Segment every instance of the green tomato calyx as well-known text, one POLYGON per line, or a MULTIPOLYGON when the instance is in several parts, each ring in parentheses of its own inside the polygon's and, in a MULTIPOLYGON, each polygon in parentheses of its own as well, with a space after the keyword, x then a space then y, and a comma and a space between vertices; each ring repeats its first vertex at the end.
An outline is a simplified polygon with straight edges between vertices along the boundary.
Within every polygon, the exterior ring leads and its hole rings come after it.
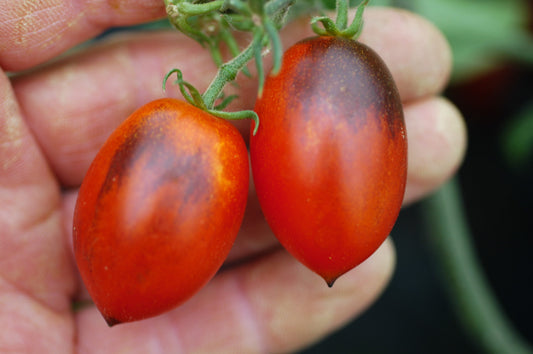
POLYGON ((363 14, 364 10, 368 4, 370 0, 363 0, 357 8, 355 16, 351 24, 348 26, 348 18, 349 0, 337 0, 336 5, 336 20, 334 21, 330 18, 326 16, 320 16, 314 17, 311 21, 311 27, 315 33, 321 36, 329 36, 342 37, 355 40, 359 37, 362 31, 363 23, 363 14), (318 26, 319 21, 322 25, 322 27, 318 26))

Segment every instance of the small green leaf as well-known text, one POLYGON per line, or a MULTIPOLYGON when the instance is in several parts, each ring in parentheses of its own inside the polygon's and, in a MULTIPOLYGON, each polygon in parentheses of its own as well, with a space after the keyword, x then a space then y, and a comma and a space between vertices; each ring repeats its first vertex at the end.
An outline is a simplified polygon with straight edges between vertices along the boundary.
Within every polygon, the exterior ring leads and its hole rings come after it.
POLYGON ((178 84, 179 89, 186 101, 195 106, 201 109, 206 110, 206 106, 202 97, 198 90, 191 84, 183 79, 182 72, 178 69, 174 69, 167 73, 163 82, 163 89, 165 90, 166 83, 168 79, 174 72, 177 76, 175 83, 178 84))
POLYGON ((348 21, 348 9, 349 5, 348 0, 337 0, 336 3, 336 9, 337 13, 336 22, 336 26, 339 31, 342 31, 346 29, 348 21))
POLYGON ((209 113, 217 117, 228 120, 233 120, 252 119, 255 123, 254 129, 252 133, 254 137, 259 127, 259 118, 256 112, 250 110, 246 110, 234 112, 227 112, 215 110, 208 110, 209 113))
POLYGON ((362 31, 363 23, 363 16, 364 10, 368 4, 369 0, 363 0, 357 8, 356 13, 354 19, 348 28, 343 31, 341 35, 344 37, 354 39, 354 40, 358 38, 362 31))
POLYGON ((335 23, 333 20, 326 16, 322 16, 318 17, 315 17, 311 19, 311 24, 313 31, 317 34, 321 36, 325 36, 329 35, 334 36, 338 35, 340 33, 337 28, 335 23), (319 22, 322 24, 323 28, 321 28, 316 24, 319 22))

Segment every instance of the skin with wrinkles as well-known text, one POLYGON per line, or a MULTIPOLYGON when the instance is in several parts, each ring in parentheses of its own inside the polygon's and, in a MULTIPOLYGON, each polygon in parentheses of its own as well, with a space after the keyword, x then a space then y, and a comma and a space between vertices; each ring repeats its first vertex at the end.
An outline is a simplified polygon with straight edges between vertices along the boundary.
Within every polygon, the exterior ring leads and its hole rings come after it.
POLYGON ((160 18, 165 16, 164 5, 163 1, 137 1, 133 0, 121 1, 111 1, 101 0, 89 1, 67 0, 47 0, 43 1, 25 0, 0 2, 0 54, 0 67, 8 71, 23 70, 52 58, 79 43, 89 39, 99 34, 111 26, 129 25, 138 23, 146 20, 160 18))

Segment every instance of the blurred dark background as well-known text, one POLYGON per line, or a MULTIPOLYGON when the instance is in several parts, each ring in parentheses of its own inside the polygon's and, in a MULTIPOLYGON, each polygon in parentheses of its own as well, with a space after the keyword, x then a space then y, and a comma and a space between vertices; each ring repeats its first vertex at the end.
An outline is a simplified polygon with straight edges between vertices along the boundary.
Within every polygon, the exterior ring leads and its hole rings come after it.
MULTIPOLYGON (((477 255, 490 285, 506 314, 523 337, 533 344, 533 256, 533 90, 533 1, 485 0, 419 0, 415 1, 372 1, 373 4, 399 5, 419 13, 434 22, 446 35, 454 51, 454 75, 445 95, 457 105, 465 117, 469 140, 467 154, 458 176, 467 217, 477 255)), ((465 334, 449 300, 433 249, 428 239, 428 231, 422 219, 424 202, 403 209, 392 235, 397 248, 397 268, 391 283, 383 295, 366 313, 343 329, 301 353, 479 353, 479 349, 465 334)))

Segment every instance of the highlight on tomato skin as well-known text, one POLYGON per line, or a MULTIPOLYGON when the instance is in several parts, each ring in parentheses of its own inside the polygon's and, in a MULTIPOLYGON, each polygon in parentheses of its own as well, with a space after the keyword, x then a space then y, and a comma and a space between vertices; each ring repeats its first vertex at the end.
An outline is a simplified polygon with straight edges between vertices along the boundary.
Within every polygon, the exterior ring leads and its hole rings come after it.
POLYGON ((209 281, 223 263, 234 241, 242 221, 247 198, 249 173, 247 150, 241 135, 231 124, 179 100, 163 99, 148 103, 135 112, 114 131, 97 155, 87 173, 80 189, 75 209, 73 234, 75 256, 80 273, 91 297, 109 325, 138 320, 158 315, 175 307, 189 298, 209 281))
POLYGON ((288 49, 284 55, 280 73, 267 78, 262 95, 256 102, 255 110, 261 121, 256 135, 250 135, 250 155, 254 182, 259 201, 266 219, 274 233, 286 249, 309 268, 323 277, 330 286, 340 276, 367 259, 389 235, 398 216, 405 189, 407 162, 407 142, 401 101, 392 77, 382 60, 372 49, 356 41, 333 37, 316 37, 301 41, 288 49))

